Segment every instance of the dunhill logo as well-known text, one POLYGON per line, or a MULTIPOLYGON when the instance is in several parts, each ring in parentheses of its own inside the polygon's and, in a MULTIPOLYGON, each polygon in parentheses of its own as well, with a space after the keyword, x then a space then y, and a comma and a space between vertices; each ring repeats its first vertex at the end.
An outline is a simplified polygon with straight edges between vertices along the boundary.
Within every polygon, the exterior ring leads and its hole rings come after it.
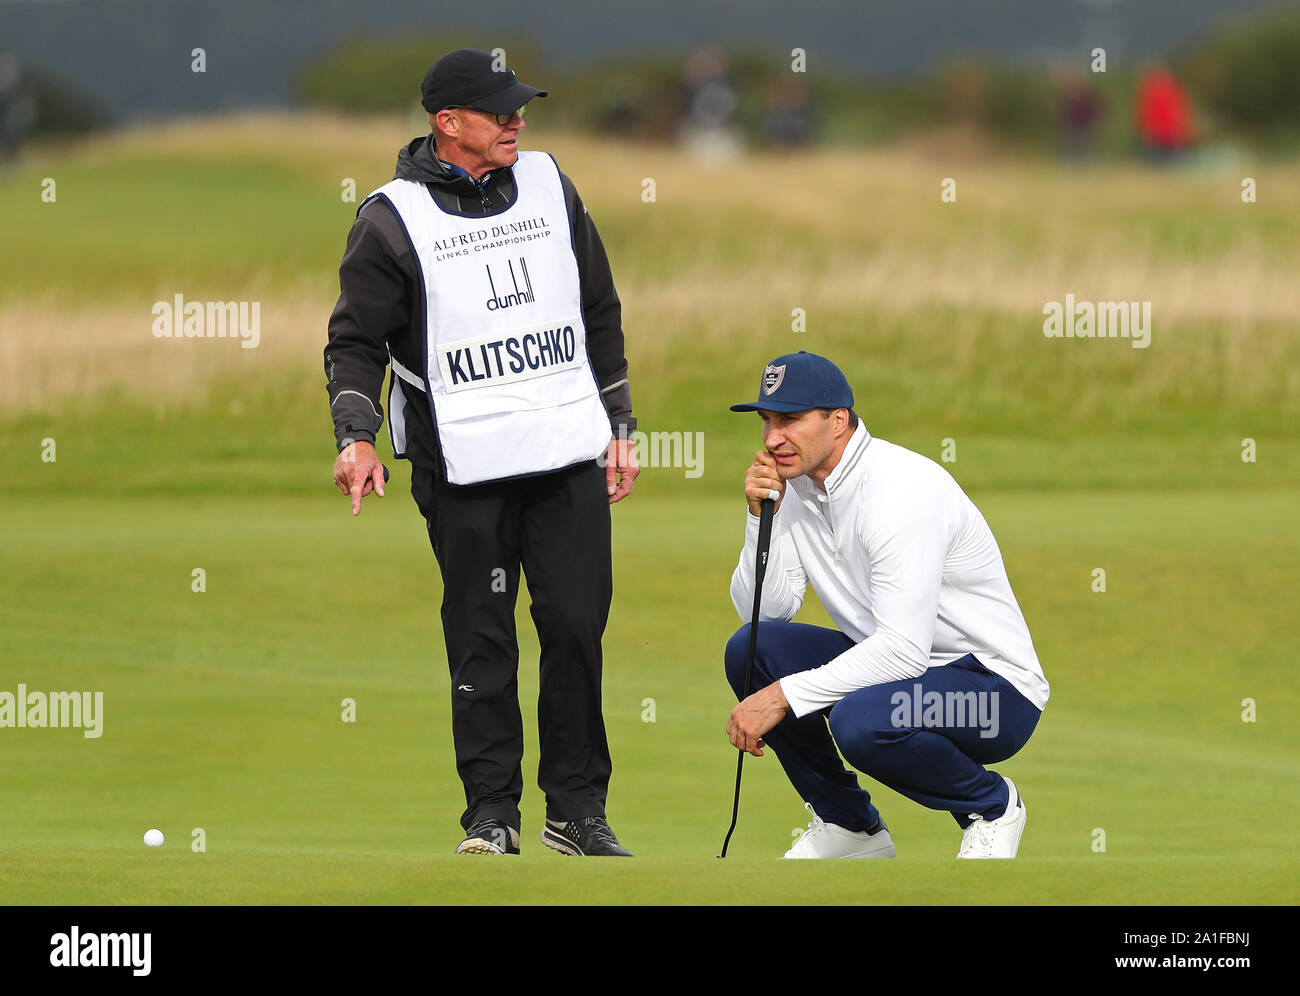
MULTIPOLYGON (((508 308, 521 303, 531 303, 535 301, 535 295, 528 272, 525 258, 521 256, 518 260, 520 265, 516 271, 512 261, 507 261, 513 292, 502 296, 495 284, 490 265, 485 264, 492 295, 485 302, 487 310, 492 311, 508 308)), ((507 289, 504 284, 502 289, 507 289)))

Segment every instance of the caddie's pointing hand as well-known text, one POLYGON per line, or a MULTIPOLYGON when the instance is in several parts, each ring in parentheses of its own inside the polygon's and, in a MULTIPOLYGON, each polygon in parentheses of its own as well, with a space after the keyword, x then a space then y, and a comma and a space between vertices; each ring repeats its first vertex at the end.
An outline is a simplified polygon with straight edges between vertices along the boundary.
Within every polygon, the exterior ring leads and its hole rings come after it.
POLYGON ((359 515, 362 498, 373 492, 384 498, 384 470, 372 443, 362 441, 351 443, 340 452, 334 467, 333 478, 342 493, 351 495, 353 516, 359 515))

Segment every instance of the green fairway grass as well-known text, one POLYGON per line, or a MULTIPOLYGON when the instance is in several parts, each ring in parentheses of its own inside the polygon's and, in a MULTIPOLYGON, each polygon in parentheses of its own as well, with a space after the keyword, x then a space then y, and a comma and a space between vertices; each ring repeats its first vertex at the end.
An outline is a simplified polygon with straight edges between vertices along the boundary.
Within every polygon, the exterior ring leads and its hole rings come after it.
MULTIPOLYGON (((523 144, 550 149, 576 181, 605 238, 622 298, 635 405, 644 431, 701 433, 702 473, 647 465, 631 498, 614 508, 615 596, 605 643, 605 713, 614 764, 608 815, 635 861, 594 863, 560 857, 537 842, 545 808, 535 785, 537 650, 524 592, 518 607, 526 745, 522 856, 495 861, 453 856, 464 798, 454 767, 438 570, 409 491, 409 469, 379 440, 394 477, 356 520, 328 482, 334 451, 320 358, 353 203, 339 200, 340 180, 354 178, 360 195, 387 179, 406 128, 387 119, 200 122, 39 150, 0 180, 0 209, 19 236, 0 242, 0 438, 9 471, 0 481, 0 691, 102 691, 103 730, 0 728, 0 902, 13 904, 426 903, 1295 904, 1299 689, 1293 649, 1300 640, 1300 340, 1294 327, 1300 170, 1288 163, 1260 165, 1261 203, 1241 206, 1234 177, 1158 174, 1119 164, 1065 173, 1035 162, 938 163, 896 150, 810 152, 784 161, 749 155, 722 176, 669 150, 546 135, 540 115, 523 144), (753 396, 764 361, 799 347, 825 353, 845 367, 869 430, 944 463, 990 521, 1053 693, 1029 746, 998 769, 1017 781, 1030 815, 1016 862, 956 863, 957 824, 866 780, 899 848, 895 862, 777 862, 808 817, 772 756, 747 760, 739 826, 726 861, 716 860, 730 817, 736 754, 723 732, 734 699, 722 673, 722 647, 740 623, 727 594, 745 526, 740 482, 758 444, 758 419, 725 410, 753 396), (157 340, 150 335, 150 303, 174 295, 263 301, 262 346, 157 340), (1153 345, 1044 339, 1041 304, 1064 296, 1153 301, 1153 345), (817 177, 842 203, 809 194, 797 207, 767 193, 793 176, 817 177), (958 175, 958 204, 940 206, 938 179, 958 175), (45 176, 58 179, 58 203, 38 199, 45 176), (161 850, 141 844, 150 826, 166 833, 161 850), (641 200, 644 177, 658 179, 658 201, 641 200), (792 309, 807 311, 807 331, 790 330, 792 309)), ((829 623, 811 596, 799 620, 829 623)))
MULTIPOLYGON (((871 785, 899 846, 899 860, 838 871, 770 866, 807 818, 772 758, 748 759, 740 825, 727 862, 711 862, 727 825, 734 757, 722 731, 732 700, 721 674, 721 647, 738 622, 725 593, 744 521, 736 503, 712 498, 630 502, 616 509, 616 600, 607 640, 606 713, 616 772, 609 805, 614 826, 644 861, 626 869, 591 868, 547 851, 536 840, 543 812, 528 753, 523 856, 505 870, 488 861, 450 860, 462 798, 451 757, 445 660, 438 630, 434 561, 399 473, 388 496, 353 521, 332 497, 60 498, 12 511, 0 532, 7 558, 27 571, 6 571, 0 595, 11 614, 6 675, 34 689, 103 690, 103 736, 89 740, 76 730, 4 730, 6 797, 21 801, 0 811, 0 891, 18 903, 217 902, 1093 902, 1286 903, 1295 901, 1295 750, 1293 665, 1274 642, 1296 631, 1283 620, 1300 531, 1287 517, 1300 491, 1232 498, 1237 516, 1225 519, 1221 495, 998 494, 985 499, 1054 693, 1030 746, 1000 769, 1018 779, 1031 815, 1017 867, 969 870, 952 862, 960 835, 952 821, 871 785), (139 836, 152 825, 168 834, 161 853, 144 849, 139 836), (1108 568, 1107 592, 1090 591, 1092 566, 1108 568), (1257 699, 1258 722, 1242 723, 1241 699, 1257 699), (206 570, 206 592, 190 591, 191 568, 206 570), (208 852, 190 852, 193 828, 205 830, 208 852), (356 723, 341 722, 342 699, 356 700, 356 723), (1105 830, 1105 853, 1092 851, 1095 829, 1105 830), (427 576, 426 597, 404 582, 427 576)), ((521 607, 522 700, 536 701, 536 645, 521 607)), ((533 716, 526 705, 527 744, 535 746, 533 716)))

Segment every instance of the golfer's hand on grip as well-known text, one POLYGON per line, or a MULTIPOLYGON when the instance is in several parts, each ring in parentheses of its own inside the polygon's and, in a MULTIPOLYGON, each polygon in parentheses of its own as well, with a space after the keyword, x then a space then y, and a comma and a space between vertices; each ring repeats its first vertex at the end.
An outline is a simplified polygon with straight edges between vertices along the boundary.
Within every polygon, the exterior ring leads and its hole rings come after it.
POLYGON ((349 444, 339 454, 334 467, 333 478, 342 493, 351 495, 353 516, 359 515, 362 498, 373 492, 384 498, 384 475, 383 468, 372 443, 362 441, 349 444))
POLYGON ((761 513, 761 502, 772 497, 771 491, 777 492, 774 511, 779 510, 786 484, 779 476, 775 459, 767 450, 759 450, 756 454, 755 460, 746 473, 745 484, 745 492, 750 514, 758 518, 761 513))

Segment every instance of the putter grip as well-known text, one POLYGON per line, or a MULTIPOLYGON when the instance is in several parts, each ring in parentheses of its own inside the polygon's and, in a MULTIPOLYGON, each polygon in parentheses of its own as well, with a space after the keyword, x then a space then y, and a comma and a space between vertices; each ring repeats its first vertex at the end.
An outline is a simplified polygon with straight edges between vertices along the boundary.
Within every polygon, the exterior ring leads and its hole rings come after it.
POLYGON ((758 592, 761 588, 766 571, 773 522, 775 503, 770 497, 762 500, 760 508, 760 517, 755 576, 756 580, 755 619, 757 619, 758 592))

